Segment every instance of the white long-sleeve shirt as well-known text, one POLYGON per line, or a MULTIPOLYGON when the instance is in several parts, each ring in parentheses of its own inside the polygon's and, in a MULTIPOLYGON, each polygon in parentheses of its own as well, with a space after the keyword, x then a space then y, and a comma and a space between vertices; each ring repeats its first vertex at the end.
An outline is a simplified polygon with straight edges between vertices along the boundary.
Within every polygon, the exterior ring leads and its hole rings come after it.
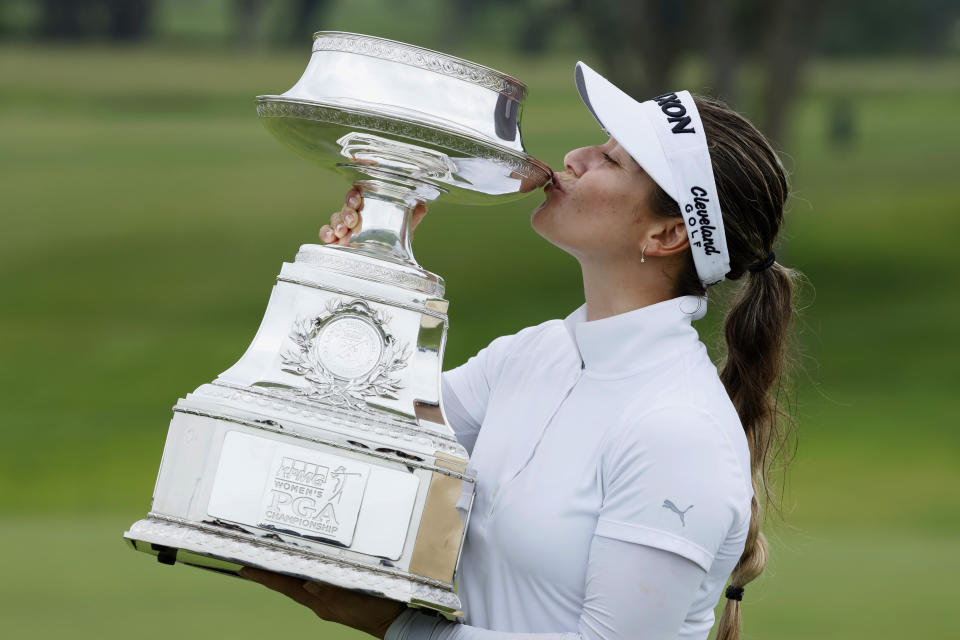
POLYGON ((713 608, 743 548, 750 517, 751 486, 748 448, 740 421, 691 322, 705 311, 705 300, 684 297, 588 323, 583 305, 563 320, 553 320, 498 339, 463 365, 443 375, 443 389, 446 414, 459 439, 471 453, 471 465, 477 476, 477 490, 460 566, 459 593, 467 614, 462 625, 418 611, 408 611, 390 627, 387 640, 533 640, 706 639, 713 622, 713 608))

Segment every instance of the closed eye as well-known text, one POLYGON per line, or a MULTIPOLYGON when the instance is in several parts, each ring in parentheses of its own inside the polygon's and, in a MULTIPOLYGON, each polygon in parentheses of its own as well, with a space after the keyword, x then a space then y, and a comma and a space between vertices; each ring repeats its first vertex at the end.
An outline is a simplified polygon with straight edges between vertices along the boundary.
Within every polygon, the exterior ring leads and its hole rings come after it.
POLYGON ((619 165, 619 163, 609 155, 606 153, 602 154, 605 159, 606 160, 616 165, 619 165))

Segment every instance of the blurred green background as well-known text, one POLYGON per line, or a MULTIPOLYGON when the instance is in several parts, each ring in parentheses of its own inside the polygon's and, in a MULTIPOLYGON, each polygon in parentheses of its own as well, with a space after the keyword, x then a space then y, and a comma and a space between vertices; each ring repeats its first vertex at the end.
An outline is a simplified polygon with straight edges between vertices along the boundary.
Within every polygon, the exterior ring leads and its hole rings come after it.
MULTIPOLYGON (((310 32, 319 28, 365 32, 448 51, 511 73, 530 85, 523 130, 529 152, 558 168, 566 150, 604 140, 571 84, 573 63, 581 58, 644 89, 659 82, 727 95, 740 110, 771 128, 792 174, 793 198, 778 257, 807 274, 794 396, 801 439, 783 491, 784 521, 768 521, 773 556, 763 577, 746 590, 744 638, 947 638, 960 636, 952 611, 960 562, 960 436, 957 419, 960 201, 956 178, 960 156, 960 24, 955 4, 928 0, 884 11, 883 3, 705 2, 678 9, 666 3, 360 1, 322 2, 50 2, 0 4, 0 477, 0 634, 8 638, 144 638, 289 635, 329 638, 358 637, 261 587, 179 566, 165 567, 124 547, 121 532, 147 512, 174 399, 211 380, 239 357, 256 330, 277 271, 338 207, 347 184, 305 163, 271 138, 257 121, 252 97, 290 88, 307 64, 310 32), (657 66, 628 33, 606 31, 609 50, 597 44, 604 9, 616 16, 628 5, 639 5, 677 37, 677 59, 657 66), (693 10, 718 11, 734 47, 705 49, 693 10), (603 66, 615 45, 631 65, 603 66)), ((531 231, 528 214, 540 200, 535 193, 517 202, 485 209, 439 202, 415 235, 418 261, 446 278, 452 309, 446 368, 458 365, 496 336, 567 313, 583 301, 577 264, 531 231)), ((716 347, 716 304, 701 334, 716 347)))

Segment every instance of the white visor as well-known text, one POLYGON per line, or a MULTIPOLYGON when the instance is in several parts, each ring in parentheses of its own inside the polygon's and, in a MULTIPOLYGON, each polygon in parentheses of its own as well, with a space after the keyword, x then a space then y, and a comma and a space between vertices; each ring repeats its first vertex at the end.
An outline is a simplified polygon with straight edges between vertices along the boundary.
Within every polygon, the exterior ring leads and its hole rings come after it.
POLYGON ((729 255, 711 162, 700 116, 690 93, 686 91, 665 94, 639 103, 582 62, 578 62, 575 71, 577 89, 585 104, 604 130, 620 144, 660 187, 678 203, 683 213, 694 262, 701 282, 708 286, 723 280, 729 269, 729 255))

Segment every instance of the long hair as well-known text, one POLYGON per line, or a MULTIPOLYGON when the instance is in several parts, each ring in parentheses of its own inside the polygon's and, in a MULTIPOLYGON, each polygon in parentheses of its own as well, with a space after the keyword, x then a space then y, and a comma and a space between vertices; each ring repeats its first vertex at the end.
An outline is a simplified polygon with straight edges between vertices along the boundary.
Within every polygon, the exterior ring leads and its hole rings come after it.
MULTIPOLYGON (((728 280, 742 281, 724 321, 726 352, 719 375, 740 417, 750 450, 753 491, 749 529, 743 552, 730 577, 730 586, 741 589, 764 571, 768 556, 768 544, 760 530, 764 506, 777 503, 767 479, 773 460, 782 456, 786 463, 794 423, 778 403, 785 374, 794 308, 793 302, 794 280, 800 274, 775 262, 769 268, 759 269, 771 253, 783 219, 788 190, 786 172, 769 142, 749 121, 719 101, 697 96, 695 100, 703 124, 715 179, 730 257, 728 280)), ((728 599, 720 619, 716 640, 738 640, 741 626, 741 606, 738 600, 728 599)), ((677 295, 705 293, 690 255, 677 284, 677 295)), ((652 211, 661 216, 682 216, 678 204, 658 186, 651 197, 652 211)))

